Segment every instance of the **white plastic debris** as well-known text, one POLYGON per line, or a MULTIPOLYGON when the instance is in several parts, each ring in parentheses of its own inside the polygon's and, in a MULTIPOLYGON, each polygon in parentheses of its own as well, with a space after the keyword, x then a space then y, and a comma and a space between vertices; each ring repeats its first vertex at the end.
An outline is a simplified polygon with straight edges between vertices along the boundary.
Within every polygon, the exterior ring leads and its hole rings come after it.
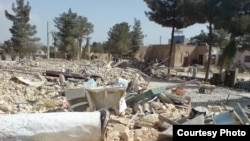
POLYGON ((20 114, 0 115, 0 124, 1 122, 0 131, 0 141, 59 141, 100 141, 102 140, 100 112, 59 112, 57 113, 48 113, 26 114, 20 114))

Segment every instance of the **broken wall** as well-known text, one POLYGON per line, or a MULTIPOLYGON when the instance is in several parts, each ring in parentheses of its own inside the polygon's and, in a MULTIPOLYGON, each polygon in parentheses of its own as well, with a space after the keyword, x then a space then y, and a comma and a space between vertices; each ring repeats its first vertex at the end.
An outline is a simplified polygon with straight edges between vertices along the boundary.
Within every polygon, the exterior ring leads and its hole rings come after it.
POLYGON ((144 57, 147 51, 148 47, 149 46, 139 46, 138 50, 134 53, 134 59, 136 59, 138 61, 142 61, 143 62, 144 61, 144 57))
MULTIPOLYGON (((157 59, 160 60, 164 60, 169 57, 170 45, 151 45, 147 50, 145 54, 144 59, 145 61, 149 61, 157 59)), ((168 63, 168 61, 165 62, 168 63)), ((171 65, 173 63, 172 61, 171 65)))
MULTIPOLYGON (((105 61, 109 60, 109 54, 107 53, 92 53, 91 56, 91 60, 92 58, 94 59, 107 60, 105 61)), ((112 58, 111 54, 110 57, 112 58)))
MULTIPOLYGON (((203 46, 185 45, 177 45, 173 46, 173 55, 172 57, 171 66, 175 67, 184 66, 188 66, 190 65, 200 63, 197 61, 202 61, 202 64, 206 63, 205 62, 208 50, 208 48, 207 46, 203 46), (202 58, 199 58, 199 55, 202 55, 202 58), (185 58, 186 56, 186 60, 185 58)), ((144 57, 145 60, 152 60, 156 59, 161 60, 165 60, 168 56, 169 58, 170 45, 153 45, 148 48, 146 53, 144 57)), ((168 61, 165 62, 168 63, 168 61)))

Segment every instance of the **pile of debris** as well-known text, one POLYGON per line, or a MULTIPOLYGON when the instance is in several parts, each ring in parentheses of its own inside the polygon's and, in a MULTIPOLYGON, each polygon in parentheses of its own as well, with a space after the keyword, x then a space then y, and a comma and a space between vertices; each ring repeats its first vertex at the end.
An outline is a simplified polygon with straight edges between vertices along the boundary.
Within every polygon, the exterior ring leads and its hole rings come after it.
MULTIPOLYGON (((60 124, 67 121, 65 124, 73 124, 69 127, 64 127, 66 134, 75 134, 81 132, 100 135, 101 140, 126 140, 124 141, 141 140, 166 140, 172 138, 172 126, 178 124, 249 124, 249 107, 242 108, 239 103, 237 107, 230 109, 226 109, 223 107, 207 106, 209 107, 192 107, 192 101, 191 97, 187 95, 183 86, 187 84, 194 83, 199 83, 195 80, 172 86, 164 86, 152 88, 148 88, 151 77, 137 69, 133 68, 121 68, 112 66, 112 62, 106 62, 98 60, 88 61, 46 60, 43 59, 36 62, 2 62, 0 78, 2 78, 0 85, 2 91, 0 91, 0 113, 3 115, 9 115, 11 117, 2 118, 4 121, 12 117, 14 122, 16 118, 22 118, 17 114, 29 114, 22 117, 24 121, 26 116, 32 121, 34 117, 29 115, 33 113, 38 113, 33 122, 37 124, 37 119, 47 119, 52 121, 47 124, 54 124, 57 116, 61 116, 60 124), (76 119, 72 121, 66 117, 71 117, 74 112, 76 119), (86 120, 80 121, 82 116, 86 120), (80 129, 77 124, 82 124, 80 129), (63 119, 63 114, 65 114, 65 121, 63 119), (220 120, 225 118, 229 120, 220 120), (90 131, 84 131, 89 128, 90 131), (50 115, 49 113, 55 113, 50 115)), ((209 88, 211 93, 215 87, 201 84, 201 93, 206 93, 209 88)), ((65 134, 58 133, 58 137, 65 134)), ((91 138, 91 135, 86 135, 85 137, 91 138)), ((25 123, 20 121, 17 125, 25 123)), ((0 133, 0 138, 5 135, 0 133)), ((32 129, 31 124, 27 128, 32 129)), ((40 135, 39 129, 36 129, 40 135)), ((48 135, 49 138, 54 135, 48 135)))

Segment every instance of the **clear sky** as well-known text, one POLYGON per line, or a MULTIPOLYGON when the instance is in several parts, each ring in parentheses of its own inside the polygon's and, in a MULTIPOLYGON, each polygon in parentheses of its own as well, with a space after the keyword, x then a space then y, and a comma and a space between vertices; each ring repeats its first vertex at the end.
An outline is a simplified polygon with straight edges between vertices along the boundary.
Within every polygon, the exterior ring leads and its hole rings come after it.
MULTIPOLYGON (((57 30, 54 26, 54 22, 53 21, 55 17, 59 17, 63 12, 68 12, 69 7, 70 8, 79 15, 86 17, 94 26, 94 33, 90 34, 91 42, 102 42, 107 41, 108 36, 107 35, 108 31, 116 24, 123 22, 129 23, 132 27, 134 23, 134 18, 140 20, 143 34, 147 35, 144 39, 144 45, 153 44, 167 44, 171 36, 171 32, 170 28, 163 27, 160 25, 148 19, 145 14, 145 11, 150 11, 146 4, 143 0, 25 0, 25 3, 29 1, 31 8, 30 23, 37 26, 37 32, 36 36, 41 38, 41 43, 47 45, 47 22, 49 22, 49 27, 50 31, 57 30)), ((11 35, 8 29, 12 26, 12 22, 6 19, 4 12, 6 9, 12 14, 11 5, 17 1, 15 0, 0 0, 0 42, 2 43, 6 40, 10 39, 11 35)), ((183 30, 183 34, 187 38, 189 38, 199 34, 203 30, 207 33, 207 29, 205 24, 197 24, 184 29, 183 30)), ((50 45, 52 41, 52 37, 50 35, 50 45)))

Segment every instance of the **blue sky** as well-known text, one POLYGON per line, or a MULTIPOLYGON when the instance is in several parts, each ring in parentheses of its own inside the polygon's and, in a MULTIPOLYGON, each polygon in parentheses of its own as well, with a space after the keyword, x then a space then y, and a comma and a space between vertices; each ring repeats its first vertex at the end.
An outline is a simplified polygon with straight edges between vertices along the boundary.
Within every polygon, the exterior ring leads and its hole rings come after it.
MULTIPOLYGON (((171 32, 170 28, 163 27, 155 22, 149 20, 145 15, 145 11, 150 11, 146 4, 143 0, 25 0, 25 2, 29 1, 31 8, 30 23, 37 26, 37 32, 36 36, 41 38, 41 43, 47 45, 47 22, 49 22, 49 27, 50 31, 57 30, 54 26, 53 18, 57 17, 64 12, 67 12, 70 7, 73 12, 77 12, 77 14, 86 17, 94 26, 94 33, 90 34, 91 42, 102 42, 107 41, 108 36, 107 33, 114 25, 122 22, 126 22, 133 26, 134 22, 134 18, 140 20, 143 34, 147 35, 144 39, 144 45, 153 44, 160 44, 160 40, 162 44, 167 44, 171 36, 171 32)), ((11 6, 17 0, 0 0, 0 42, 2 43, 6 40, 10 39, 11 35, 8 29, 12 26, 12 22, 11 22, 5 18, 4 11, 7 10, 12 13, 11 6)), ((197 24, 184 29, 182 34, 189 38, 199 34, 203 30, 207 33, 207 29, 205 24, 197 24)), ((52 42, 52 38, 50 35, 50 43, 52 42)))

